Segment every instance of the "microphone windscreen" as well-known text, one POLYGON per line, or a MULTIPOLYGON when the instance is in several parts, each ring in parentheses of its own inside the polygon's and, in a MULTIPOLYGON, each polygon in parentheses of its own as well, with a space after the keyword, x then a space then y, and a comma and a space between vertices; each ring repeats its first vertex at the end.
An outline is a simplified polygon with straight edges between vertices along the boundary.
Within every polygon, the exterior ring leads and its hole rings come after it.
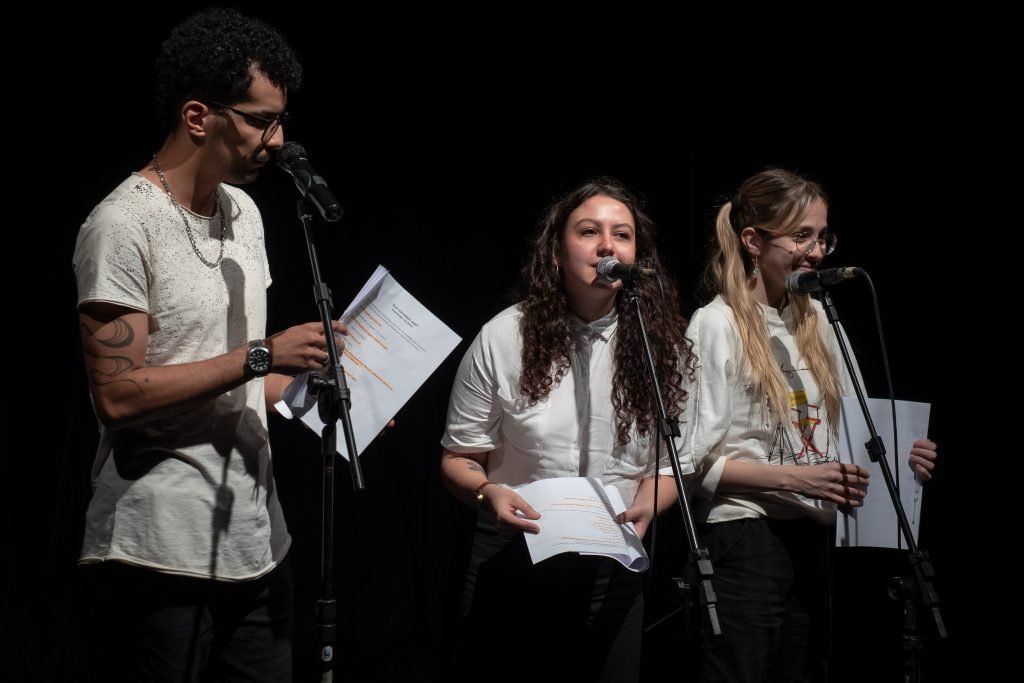
POLYGON ((620 263, 612 256, 604 256, 599 261, 596 268, 599 278, 608 282, 613 282, 618 279, 613 273, 614 267, 620 263))
POLYGON ((800 271, 796 271, 789 274, 786 284, 788 291, 794 294, 807 294, 808 292, 803 288, 802 281, 803 277, 806 273, 800 271))
POLYGON ((285 169, 290 168, 293 163, 299 159, 307 157, 306 151, 302 145, 296 142, 286 142, 277 153, 277 161, 278 165, 285 169))

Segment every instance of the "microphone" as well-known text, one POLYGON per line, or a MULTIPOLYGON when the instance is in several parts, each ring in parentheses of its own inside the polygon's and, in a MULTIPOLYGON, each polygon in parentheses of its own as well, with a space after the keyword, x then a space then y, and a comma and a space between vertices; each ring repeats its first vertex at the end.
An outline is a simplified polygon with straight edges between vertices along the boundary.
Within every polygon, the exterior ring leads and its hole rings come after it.
POLYGON ((606 256, 601 258, 596 266, 598 277, 607 282, 614 282, 620 279, 631 281, 658 275, 656 271, 652 269, 633 264, 623 264, 611 256, 606 256))
POLYGON ((790 274, 787 278, 786 287, 792 294, 805 295, 822 289, 858 275, 861 270, 856 267, 839 267, 820 270, 808 271, 797 271, 790 274))
POLYGON ((311 199, 323 217, 328 222, 334 222, 340 220, 343 212, 342 208, 329 189, 324 179, 314 169, 308 160, 306 151, 303 146, 295 142, 286 142, 277 153, 276 159, 279 166, 285 171, 291 175, 302 196, 311 199))

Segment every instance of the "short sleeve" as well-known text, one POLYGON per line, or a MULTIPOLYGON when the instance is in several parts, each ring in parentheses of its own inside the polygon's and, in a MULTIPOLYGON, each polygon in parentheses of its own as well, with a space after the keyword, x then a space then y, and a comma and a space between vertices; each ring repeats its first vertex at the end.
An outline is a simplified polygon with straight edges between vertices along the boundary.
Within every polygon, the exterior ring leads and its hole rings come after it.
POLYGON ((90 302, 107 302, 149 313, 149 287, 148 268, 149 246, 144 227, 132 215, 113 203, 103 203, 96 207, 81 227, 77 237, 73 261, 78 291, 77 306, 90 302))
POLYGON ((738 373, 735 360, 739 339, 731 320, 718 310, 706 307, 694 312, 686 333, 692 342, 697 361, 695 379, 688 383, 689 402, 692 407, 684 427, 680 461, 690 460, 696 469, 702 494, 710 498, 717 488, 725 462, 720 444, 727 435, 731 419, 730 395, 738 373))
POLYGON ((493 450, 501 444, 500 435, 502 408, 498 396, 498 386, 493 348, 489 348, 487 341, 488 336, 486 328, 477 335, 461 361, 451 392, 448 409, 446 430, 442 442, 444 448, 453 452, 483 452, 493 450))

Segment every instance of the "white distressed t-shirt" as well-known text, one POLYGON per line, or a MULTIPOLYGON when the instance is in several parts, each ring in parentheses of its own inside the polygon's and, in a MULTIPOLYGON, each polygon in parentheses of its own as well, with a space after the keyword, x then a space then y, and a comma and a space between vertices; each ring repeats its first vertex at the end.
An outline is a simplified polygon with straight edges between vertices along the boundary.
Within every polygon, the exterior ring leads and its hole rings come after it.
MULTIPOLYGON (((103 429, 93 469, 93 495, 87 511, 81 562, 117 560, 170 573, 227 580, 252 579, 268 572, 284 557, 291 542, 274 488, 262 379, 255 379, 225 393, 138 425, 113 431, 103 429)), ((248 195, 238 188, 220 185, 221 206, 225 213, 224 257, 216 269, 206 266, 193 251, 182 215, 166 193, 142 176, 134 173, 93 209, 79 231, 73 262, 78 284, 78 303, 107 302, 149 313, 150 328, 145 364, 159 366, 204 360, 265 336, 266 290, 270 282, 261 216, 248 195)), ((207 261, 215 262, 220 251, 221 210, 210 219, 185 210, 195 241, 207 261)))

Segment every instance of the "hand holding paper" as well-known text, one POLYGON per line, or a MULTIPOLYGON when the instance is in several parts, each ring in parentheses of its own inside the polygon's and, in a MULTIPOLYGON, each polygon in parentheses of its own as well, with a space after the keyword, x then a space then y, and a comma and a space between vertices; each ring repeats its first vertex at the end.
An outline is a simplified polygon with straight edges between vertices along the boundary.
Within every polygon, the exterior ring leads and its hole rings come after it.
POLYGON ((524 497, 517 490, 493 483, 485 487, 483 495, 486 500, 487 507, 494 511, 499 526, 518 529, 527 534, 535 534, 539 532, 539 527, 535 522, 541 516, 524 497))
POLYGON ((532 560, 536 563, 562 552, 577 552, 583 555, 603 555, 616 560, 632 571, 639 572, 646 570, 649 561, 641 540, 632 523, 619 524, 615 518, 626 509, 617 488, 604 484, 596 478, 564 477, 536 481, 516 489, 541 516, 537 523, 541 530, 536 534, 526 534, 525 538, 532 560))
MULTIPOLYGON (((900 547, 900 531, 896 512, 880 469, 881 464, 871 461, 864 445, 870 438, 870 434, 856 398, 843 397, 840 430, 840 457, 843 462, 853 462, 871 472, 871 484, 863 501, 863 506, 849 513, 841 513, 838 518, 836 546, 869 546, 895 548, 900 547)), ((917 439, 925 439, 930 409, 930 404, 896 400, 896 421, 900 451, 894 448, 891 403, 887 400, 870 398, 867 402, 873 424, 885 447, 886 459, 893 471, 893 477, 899 489, 900 501, 916 540, 920 517, 922 486, 907 461, 907 448, 917 439)))
MULTIPOLYGON (((460 338, 398 284, 385 268, 379 266, 340 318, 349 330, 341 362, 351 396, 350 415, 358 454, 382 431, 393 417, 459 342, 460 338)), ((294 378, 275 407, 285 417, 298 416, 306 426, 321 435, 324 426, 316 407, 316 397, 308 393, 307 382, 309 373, 302 373, 294 378)), ((341 456, 349 458, 343 431, 338 429, 336 449, 341 456)))

